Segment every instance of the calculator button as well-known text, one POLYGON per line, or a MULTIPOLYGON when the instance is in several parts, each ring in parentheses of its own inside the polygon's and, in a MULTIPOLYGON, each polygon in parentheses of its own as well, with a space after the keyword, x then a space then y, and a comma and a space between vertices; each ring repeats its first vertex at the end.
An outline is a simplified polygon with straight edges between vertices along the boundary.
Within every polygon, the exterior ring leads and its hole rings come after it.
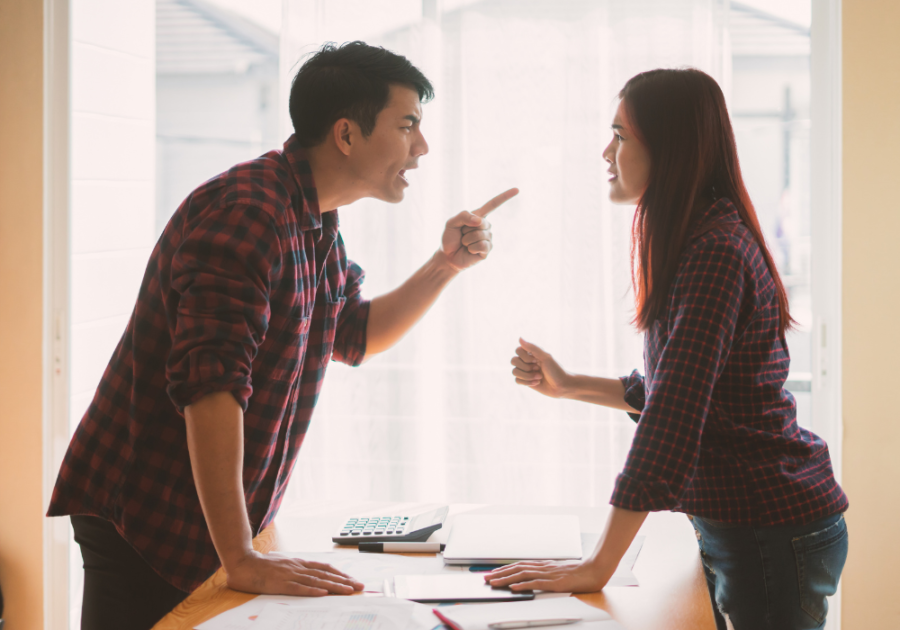
POLYGON ((363 530, 362 535, 367 536, 365 535, 370 535, 373 533, 370 531, 364 531, 363 530))
POLYGON ((348 532, 342 532, 341 531, 340 536, 347 536, 351 534, 348 532))
POLYGON ((354 530, 353 532, 352 530, 352 535, 357 536, 361 534, 362 533, 361 530, 354 530))

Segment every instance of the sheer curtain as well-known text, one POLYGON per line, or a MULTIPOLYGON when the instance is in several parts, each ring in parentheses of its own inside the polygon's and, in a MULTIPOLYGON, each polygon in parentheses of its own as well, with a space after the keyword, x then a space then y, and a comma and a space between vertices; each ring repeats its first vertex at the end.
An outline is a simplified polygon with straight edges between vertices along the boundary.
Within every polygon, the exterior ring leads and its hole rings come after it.
POLYGON ((397 206, 366 200, 341 210, 341 228, 351 258, 367 270, 366 291, 370 298, 397 286, 437 248, 444 221, 462 209, 473 209, 508 186, 520 186, 521 195, 493 214, 494 249, 488 260, 458 278, 415 330, 396 347, 355 370, 333 362, 291 484, 286 503, 339 499, 563 505, 605 505, 635 429, 625 414, 582 403, 549 399, 514 383, 509 362, 520 335, 542 346, 571 371, 616 377, 642 367, 641 339, 628 324, 633 312, 629 286, 628 236, 633 209, 609 204, 602 149, 607 145, 615 94, 629 77, 645 69, 690 65, 711 73, 730 93, 725 0, 513 0, 457 1, 285 0, 282 43, 282 82, 286 84, 302 55, 326 41, 362 40, 402 53, 427 74, 436 87, 436 99, 424 108, 423 130, 432 148, 412 176, 406 200, 397 206))

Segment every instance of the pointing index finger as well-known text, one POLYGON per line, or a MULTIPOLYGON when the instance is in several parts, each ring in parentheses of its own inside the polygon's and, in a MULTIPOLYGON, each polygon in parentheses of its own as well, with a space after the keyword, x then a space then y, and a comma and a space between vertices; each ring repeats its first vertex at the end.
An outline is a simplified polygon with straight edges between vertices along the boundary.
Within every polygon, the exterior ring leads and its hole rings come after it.
POLYGON ((512 188, 494 197, 480 208, 472 213, 477 216, 483 218, 507 201, 518 194, 518 188, 512 188))

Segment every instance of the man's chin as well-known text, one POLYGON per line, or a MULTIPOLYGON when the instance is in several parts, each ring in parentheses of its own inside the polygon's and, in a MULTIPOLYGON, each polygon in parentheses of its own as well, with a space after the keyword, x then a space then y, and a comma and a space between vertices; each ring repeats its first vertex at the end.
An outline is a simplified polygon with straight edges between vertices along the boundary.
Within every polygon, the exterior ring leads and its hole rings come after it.
POLYGON ((403 201, 405 197, 405 189, 401 189, 399 190, 393 191, 392 190, 390 194, 380 197, 381 200, 385 202, 395 204, 399 203, 403 201))
POLYGON ((364 197, 376 199, 382 202, 396 204, 404 200, 405 194, 405 187, 399 187, 386 190, 382 189, 372 191, 364 197))

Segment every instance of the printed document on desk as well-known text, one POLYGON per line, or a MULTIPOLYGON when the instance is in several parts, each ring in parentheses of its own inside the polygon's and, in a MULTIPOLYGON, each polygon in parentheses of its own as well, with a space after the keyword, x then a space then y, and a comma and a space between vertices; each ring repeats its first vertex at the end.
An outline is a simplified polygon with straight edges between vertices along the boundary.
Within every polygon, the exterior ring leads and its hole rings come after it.
POLYGON ((329 597, 318 599, 306 599, 301 602, 289 605, 274 603, 268 603, 250 627, 255 630, 408 630, 413 614, 415 604, 384 598, 367 598, 329 597))
POLYGON ((301 628, 305 630, 432 630, 437 624, 431 607, 404 600, 380 597, 352 596, 330 596, 319 598, 304 598, 268 595, 262 595, 247 603, 197 626, 195 630, 296 630, 301 628))
MULTIPOLYGON (((326 563, 364 583, 364 591, 368 594, 376 593, 380 596, 385 578, 404 573, 421 574, 456 572, 460 569, 445 566, 440 556, 413 557, 388 554, 369 554, 347 551, 343 552, 319 552, 285 553, 279 555, 326 563)), ((253 622, 269 604, 291 604, 308 601, 322 601, 328 598, 304 598, 270 595, 261 595, 242 605, 221 614, 197 626, 197 630, 248 630, 254 627, 253 622)), ((432 622, 434 620, 429 607, 425 607, 432 622)), ((435 624, 433 623, 424 630, 430 630, 435 624)), ((351 601, 343 597, 344 602, 351 601)))

